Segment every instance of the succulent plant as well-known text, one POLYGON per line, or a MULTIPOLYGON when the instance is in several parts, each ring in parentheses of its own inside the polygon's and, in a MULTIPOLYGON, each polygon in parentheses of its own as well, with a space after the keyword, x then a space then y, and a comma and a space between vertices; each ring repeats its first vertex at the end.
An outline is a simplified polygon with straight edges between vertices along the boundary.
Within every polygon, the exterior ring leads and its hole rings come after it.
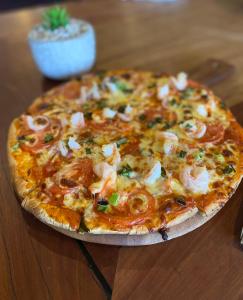
POLYGON ((65 27, 69 22, 70 18, 68 13, 66 9, 62 7, 58 6, 54 6, 56 7, 52 7, 46 10, 43 15, 43 24, 44 28, 52 30, 54 30, 60 27, 65 27))

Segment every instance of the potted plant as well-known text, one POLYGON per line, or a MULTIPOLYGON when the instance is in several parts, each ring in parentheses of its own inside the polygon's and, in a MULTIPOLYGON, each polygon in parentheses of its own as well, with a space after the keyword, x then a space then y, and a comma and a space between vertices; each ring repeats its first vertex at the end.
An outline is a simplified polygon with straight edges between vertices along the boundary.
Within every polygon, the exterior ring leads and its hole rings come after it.
POLYGON ((29 33, 28 38, 29 43, 34 60, 39 70, 47 77, 54 79, 64 79, 86 72, 92 68, 95 62, 96 51, 95 34, 92 25, 85 21, 79 19, 71 18, 65 8, 57 6, 47 9, 44 13, 42 23, 35 26, 29 33))

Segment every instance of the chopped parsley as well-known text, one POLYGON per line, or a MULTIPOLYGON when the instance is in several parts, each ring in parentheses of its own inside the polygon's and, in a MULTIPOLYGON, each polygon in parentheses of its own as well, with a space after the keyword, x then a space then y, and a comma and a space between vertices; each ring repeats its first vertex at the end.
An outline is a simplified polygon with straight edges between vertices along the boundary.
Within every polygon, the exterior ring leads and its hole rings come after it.
POLYGON ((92 118, 92 112, 85 112, 84 115, 85 119, 91 120, 92 118))
POLYGON ((17 151, 19 148, 19 143, 16 143, 16 144, 12 146, 12 150, 15 151, 17 151))
POLYGON ((162 177, 166 177, 166 171, 164 167, 161 167, 161 175, 162 177))
POLYGON ((141 114, 139 117, 139 118, 140 121, 144 121, 146 119, 146 115, 145 114, 141 114))
POLYGON ((102 109, 106 107, 107 106, 107 102, 106 99, 102 99, 99 101, 97 101, 97 107, 98 109, 102 109))
POLYGON ((223 102, 221 99, 220 106, 222 109, 226 109, 227 107, 224 101, 223 102))
POLYGON ((177 197, 175 198, 175 202, 181 206, 186 206, 186 202, 183 196, 179 196, 181 197, 177 197))
POLYGON ((169 100, 169 104, 172 106, 176 105, 177 103, 176 99, 174 97, 170 102, 169 100))
POLYGON ((163 127, 164 130, 166 130, 170 128, 171 128, 171 124, 167 122, 166 122, 164 126, 163 127))
POLYGON ((126 166, 122 167, 123 168, 119 170, 118 173, 120 175, 125 176, 123 177, 127 177, 129 178, 131 174, 132 170, 132 168, 127 164, 126 166))
POLYGON ((199 151, 194 154, 194 158, 197 160, 201 160, 204 156, 204 150, 200 148, 199 151))
POLYGON ((119 194, 117 193, 113 193, 109 198, 108 200, 111 205, 116 206, 118 205, 119 199, 119 194))
POLYGON ((91 154, 92 152, 90 148, 85 148, 86 155, 87 154, 91 154))
POLYGON ((126 139, 128 138, 123 137, 125 138, 122 138, 117 141, 116 142, 118 149, 122 144, 126 144, 128 140, 126 139))
POLYGON ((191 88, 187 88, 186 90, 182 92, 182 98, 185 99, 189 98, 193 96, 195 92, 195 89, 191 88))
POLYGON ((118 112, 120 113, 124 113, 126 108, 126 105, 122 105, 118 107, 118 112))
POLYGON ((45 135, 44 140, 45 143, 48 143, 54 139, 53 135, 48 133, 48 134, 45 135))
POLYGON ((236 172, 235 168, 230 164, 228 165, 223 169, 223 173, 228 175, 229 174, 233 173, 231 172, 236 172))
POLYGON ((186 156, 187 152, 182 150, 181 150, 178 155, 180 159, 181 158, 184 158, 186 156))
POLYGON ((162 117, 157 117, 153 120, 148 122, 147 126, 148 128, 152 128, 157 124, 161 123, 162 121, 162 117))
POLYGON ((128 88, 128 85, 127 87, 126 83, 119 81, 121 82, 117 81, 119 82, 116 82, 116 85, 119 90, 125 93, 132 93, 133 91, 133 89, 132 88, 128 88))
POLYGON ((108 201, 104 199, 102 199, 98 201, 97 204, 97 210, 100 211, 104 212, 108 209, 108 205, 109 205, 108 201))
POLYGON ((189 129, 193 127, 190 123, 186 123, 185 126, 185 128, 189 129))

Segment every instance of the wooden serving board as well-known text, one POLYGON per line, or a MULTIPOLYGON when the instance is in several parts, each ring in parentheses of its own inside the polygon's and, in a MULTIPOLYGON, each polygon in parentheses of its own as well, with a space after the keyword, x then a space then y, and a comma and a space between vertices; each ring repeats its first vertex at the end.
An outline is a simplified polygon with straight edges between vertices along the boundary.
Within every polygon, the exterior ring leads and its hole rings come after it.
MULTIPOLYGON (((161 234, 157 232, 147 234, 139 235, 113 234, 95 234, 85 233, 81 234, 76 232, 73 232, 50 225, 49 226, 58 231, 64 234, 73 238, 88 242, 111 245, 132 246, 137 246, 154 244, 162 242, 181 236, 187 233, 192 231, 201 226, 212 218, 220 209, 220 208, 208 216, 203 216, 199 213, 188 219, 182 223, 178 225, 172 227, 167 230, 167 234, 166 238, 161 234)), ((208 86, 212 86, 219 83, 234 73, 234 67, 225 62, 220 60, 210 59, 205 62, 196 68, 188 72, 190 77, 191 78, 198 81, 203 84, 208 86)))

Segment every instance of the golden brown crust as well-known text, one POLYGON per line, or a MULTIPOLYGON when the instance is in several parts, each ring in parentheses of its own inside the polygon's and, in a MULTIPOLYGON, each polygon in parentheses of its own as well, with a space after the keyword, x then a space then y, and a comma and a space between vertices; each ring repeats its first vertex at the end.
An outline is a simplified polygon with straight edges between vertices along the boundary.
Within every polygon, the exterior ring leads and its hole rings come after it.
MULTIPOLYGON (((45 223, 46 224, 50 225, 70 231, 75 231, 79 228, 75 227, 72 227, 68 221, 68 220, 63 217, 61 216, 63 215, 59 215, 59 219, 55 218, 54 216, 50 216, 46 207, 44 206, 35 198, 32 199, 29 195, 25 196, 21 204, 23 208, 32 214, 41 221, 45 223)), ((57 212, 57 208, 55 208, 56 210, 57 212)))
POLYGON ((16 128, 15 124, 17 120, 18 119, 14 119, 11 124, 9 130, 8 134, 7 149, 8 158, 10 169, 10 173, 11 179, 14 185, 14 187, 16 191, 20 197, 21 200, 27 192, 28 193, 31 189, 28 190, 26 187, 26 181, 18 175, 18 171, 16 161, 13 156, 11 151, 12 147, 12 146, 16 141, 17 134, 16 133, 16 128))

